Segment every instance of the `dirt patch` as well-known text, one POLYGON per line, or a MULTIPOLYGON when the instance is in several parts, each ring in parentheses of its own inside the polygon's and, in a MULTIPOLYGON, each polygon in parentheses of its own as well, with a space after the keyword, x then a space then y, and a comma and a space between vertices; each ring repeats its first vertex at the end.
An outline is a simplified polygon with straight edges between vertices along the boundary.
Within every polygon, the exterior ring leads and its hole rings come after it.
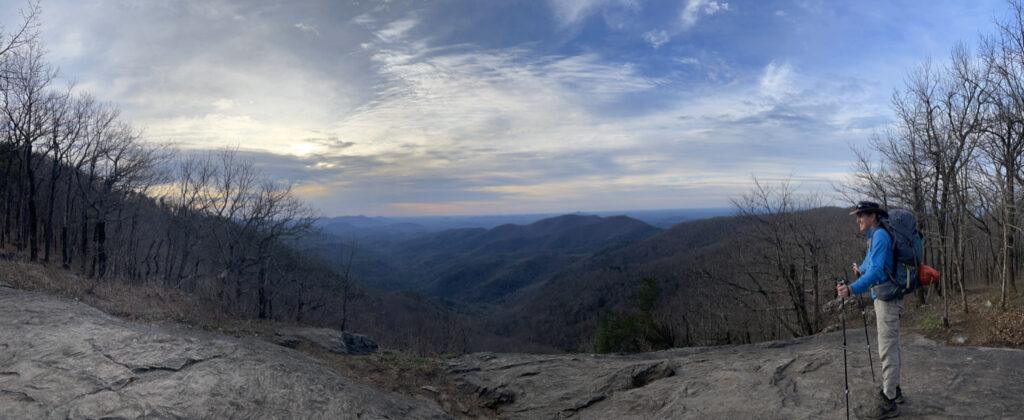
POLYGON ((367 356, 348 356, 332 353, 307 343, 299 344, 299 350, 307 353, 343 376, 358 378, 382 389, 423 399, 435 401, 447 411, 458 418, 495 418, 496 413, 483 407, 477 396, 462 394, 452 381, 451 377, 440 365, 455 356, 444 356, 422 357, 395 350, 383 350, 379 353, 367 356))
POLYGON ((935 293, 929 298, 928 305, 920 305, 916 297, 907 299, 907 308, 902 325, 907 330, 920 333, 928 338, 951 345, 960 346, 1004 347, 1024 349, 1024 308, 1020 299, 1016 296, 1008 297, 1005 310, 1000 309, 1000 294, 995 290, 980 285, 966 290, 966 299, 961 298, 959 291, 955 291, 948 296, 948 328, 943 324, 944 311, 942 297, 935 293), (963 305, 965 299, 967 303, 966 312, 963 305))

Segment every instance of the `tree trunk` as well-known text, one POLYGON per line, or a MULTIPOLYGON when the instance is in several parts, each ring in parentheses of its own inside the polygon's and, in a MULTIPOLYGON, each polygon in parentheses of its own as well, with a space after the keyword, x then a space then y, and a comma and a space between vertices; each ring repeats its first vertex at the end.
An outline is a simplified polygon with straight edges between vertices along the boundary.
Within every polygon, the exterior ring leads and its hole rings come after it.
MULTIPOLYGON (((1007 260, 1003 263, 1007 265, 1007 281, 1011 289, 1016 296, 1017 290, 1015 279, 1016 275, 1016 264, 1015 235, 1012 230, 1006 229, 1004 232, 1006 244, 1006 256, 1007 260)), ((1015 172, 1012 173, 1008 172, 1007 179, 1007 219, 1003 222, 1012 226, 1016 226, 1015 189, 1015 172)), ((1013 166, 1012 170, 1016 171, 1015 165, 1010 165, 1013 166)))
MULTIPOLYGON (((1015 268, 1014 235, 1012 231, 1013 218, 1015 218, 1014 187, 1014 174, 1007 172, 1006 177, 1006 190, 1004 197, 1003 244, 1003 258, 1000 306, 1002 310, 1006 310, 1006 304, 1007 286, 1012 283, 1015 275, 1015 268)), ((1006 167, 1008 172, 1010 167, 1006 167)))
MULTIPOLYGON (((81 213, 80 238, 80 252, 81 257, 80 266, 80 271, 84 273, 86 272, 89 256, 89 237, 88 233, 89 221, 87 209, 83 208, 81 213)), ((88 275, 91 277, 91 273, 88 275)))
POLYGON ((12 192, 10 180, 12 179, 13 159, 8 158, 4 176, 5 183, 4 188, 4 213, 5 213, 3 229, 0 233, 0 247, 5 246, 10 242, 12 223, 12 192))
POLYGON ((54 227, 53 227, 55 207, 56 187, 60 173, 60 163, 56 157, 56 152, 55 157, 52 163, 49 190, 47 210, 44 231, 45 241, 43 262, 49 262, 53 245, 54 227))
POLYGON ((259 319, 268 319, 270 315, 269 312, 269 303, 266 262, 265 258, 261 258, 257 279, 259 285, 258 288, 258 315, 259 319))
POLYGON ((30 139, 26 138, 25 143, 23 176, 27 187, 24 205, 26 206, 26 219, 22 221, 25 224, 30 254, 30 261, 37 261, 38 257, 38 223, 37 216, 35 174, 32 168, 32 144, 30 139))
POLYGON ((97 278, 102 279, 106 273, 108 256, 106 250, 106 233, 105 212, 100 212, 95 225, 96 254, 97 270, 97 278))

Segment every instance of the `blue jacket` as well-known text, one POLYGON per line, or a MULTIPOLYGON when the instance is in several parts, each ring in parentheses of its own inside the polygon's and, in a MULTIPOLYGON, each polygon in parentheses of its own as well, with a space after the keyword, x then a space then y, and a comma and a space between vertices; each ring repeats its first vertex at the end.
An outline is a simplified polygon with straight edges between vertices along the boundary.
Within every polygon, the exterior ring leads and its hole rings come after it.
POLYGON ((866 238, 870 238, 871 243, 867 250, 865 258, 859 268, 862 273, 861 277, 849 286, 854 294, 861 294, 869 291, 872 286, 882 283, 888 279, 888 273, 892 273, 894 269, 894 262, 892 248, 892 241, 889 233, 875 225, 867 234, 866 238))

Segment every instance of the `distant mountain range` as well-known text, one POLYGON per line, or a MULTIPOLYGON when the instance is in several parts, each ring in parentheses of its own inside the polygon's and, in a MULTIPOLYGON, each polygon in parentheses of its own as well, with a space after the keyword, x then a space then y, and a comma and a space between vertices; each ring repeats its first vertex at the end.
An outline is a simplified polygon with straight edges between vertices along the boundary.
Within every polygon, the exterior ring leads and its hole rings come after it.
MULTIPOLYGON (((344 216, 319 219, 315 224, 326 233, 348 238, 372 238, 377 239, 382 236, 402 236, 453 229, 476 228, 489 229, 508 224, 526 225, 540 220, 560 216, 553 213, 541 213, 537 214, 503 215, 397 217, 344 216)), ((727 208, 700 208, 694 209, 645 210, 617 212, 577 212, 573 215, 593 215, 605 217, 618 216, 625 216, 642 221, 652 226, 664 229, 686 221, 733 214, 734 210, 727 208)))
MULTIPOLYGON (((743 283, 760 256, 746 233, 753 227, 753 220, 732 215, 706 218, 698 216, 730 212, 726 209, 645 214, 649 220, 694 217, 665 229, 633 217, 572 214, 540 219, 529 223, 455 228, 434 231, 409 219, 349 217, 321 221, 326 239, 312 249, 329 264, 354 246, 357 256, 352 272, 355 282, 384 291, 400 291, 430 299, 461 314, 473 328, 502 338, 503 350, 514 344, 569 350, 587 350, 603 313, 608 310, 628 309, 645 278, 654 279, 661 291, 656 312, 670 319, 680 336, 702 332, 699 343, 731 342, 726 333, 747 333, 742 312, 734 314, 735 299, 728 297, 733 293, 719 279, 743 283), (721 331, 722 339, 708 335, 721 331)), ((853 224, 836 224, 849 217, 844 209, 820 208, 801 214, 804 222, 835 233, 836 241, 849 250, 841 253, 844 258, 855 258, 860 242, 853 224)), ((493 223, 504 217, 532 220, 535 216, 486 216, 479 218, 428 219, 435 229, 445 223, 493 223)))
MULTIPOLYGON (((749 284, 748 273, 758 270, 761 258, 760 245, 751 243, 749 233, 756 222, 747 218, 728 216, 686 222, 623 247, 593 254, 561 269, 556 275, 521 290, 501 306, 486 314, 489 331, 531 342, 542 343, 564 349, 585 350, 592 340, 604 310, 627 308, 646 278, 654 279, 661 289, 657 311, 680 329, 677 334, 687 334, 686 329, 704 329, 712 334, 727 334, 750 315, 732 296, 738 291, 723 284, 722 279, 739 284, 749 284)), ((815 226, 832 237, 839 257, 854 259, 863 253, 861 238, 845 209, 827 207, 800 212, 802 222, 815 226)), ((845 275, 846 263, 827 264, 822 277, 845 275)), ((716 341, 702 338, 704 344, 716 341)))
MULTIPOLYGON (((544 219, 525 225, 505 224, 488 229, 482 227, 450 229, 441 231, 397 234, 395 230, 382 230, 378 236, 371 236, 366 229, 363 239, 339 239, 320 247, 321 256, 329 259, 340 248, 357 246, 358 263, 352 268, 356 278, 361 283, 385 290, 405 290, 466 304, 472 304, 492 302, 531 284, 545 280, 560 270, 602 250, 624 246, 663 231, 641 221, 624 216, 605 217, 573 214, 544 219)), ((367 223, 367 227, 384 225, 367 223)))

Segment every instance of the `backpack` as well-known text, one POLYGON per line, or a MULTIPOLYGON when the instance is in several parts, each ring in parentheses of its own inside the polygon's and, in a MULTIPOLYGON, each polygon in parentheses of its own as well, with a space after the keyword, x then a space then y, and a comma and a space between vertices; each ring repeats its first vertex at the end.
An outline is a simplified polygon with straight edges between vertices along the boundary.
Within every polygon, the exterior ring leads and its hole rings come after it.
POLYGON ((924 274, 927 280, 932 280, 931 273, 937 280, 937 272, 933 269, 922 264, 923 256, 923 237, 918 230, 915 217, 909 210, 896 209, 889 212, 888 216, 879 217, 879 226, 890 234, 895 272, 890 272, 886 269, 889 280, 873 287, 872 290, 879 299, 885 300, 900 299, 916 290, 922 283, 920 275, 924 274))

